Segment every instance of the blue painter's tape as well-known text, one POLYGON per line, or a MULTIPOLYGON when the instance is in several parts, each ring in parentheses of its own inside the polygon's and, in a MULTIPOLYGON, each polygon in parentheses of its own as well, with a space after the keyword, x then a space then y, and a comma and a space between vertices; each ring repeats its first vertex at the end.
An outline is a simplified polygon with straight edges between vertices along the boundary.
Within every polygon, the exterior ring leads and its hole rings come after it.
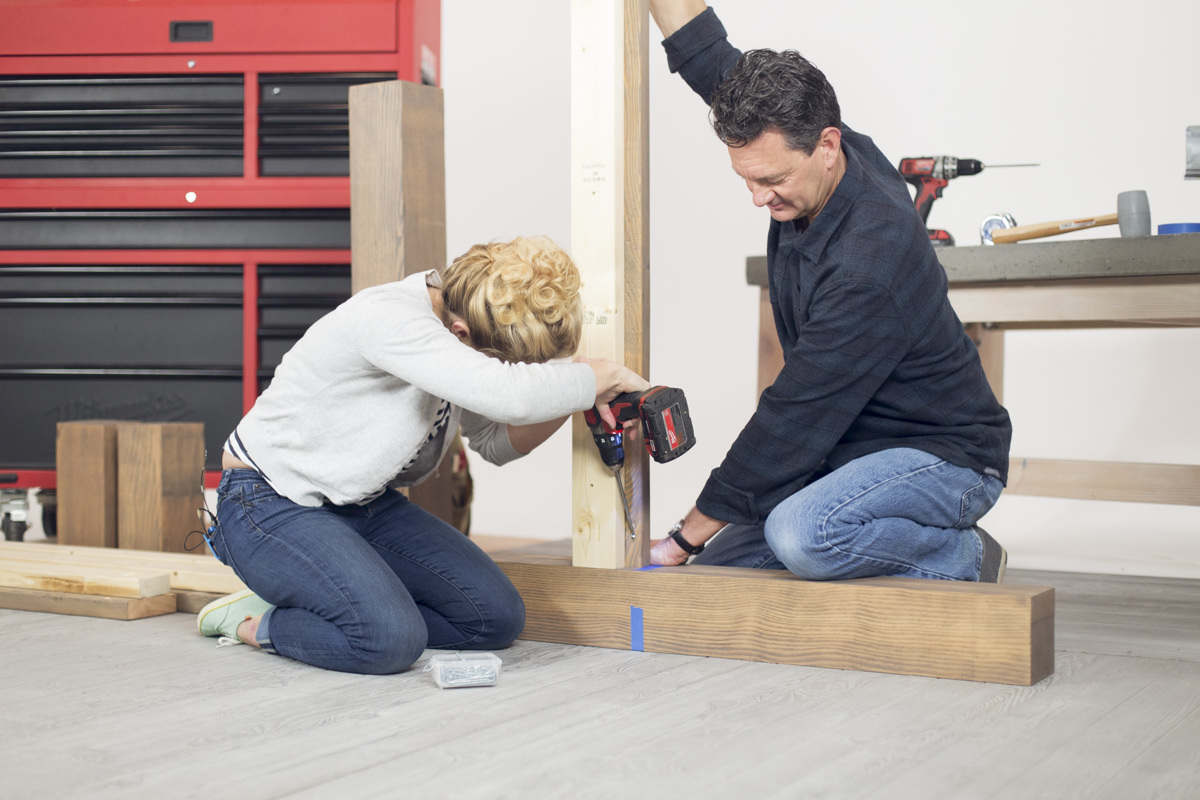
POLYGON ((638 607, 630 607, 631 650, 636 651, 644 651, 643 624, 643 609, 638 607))

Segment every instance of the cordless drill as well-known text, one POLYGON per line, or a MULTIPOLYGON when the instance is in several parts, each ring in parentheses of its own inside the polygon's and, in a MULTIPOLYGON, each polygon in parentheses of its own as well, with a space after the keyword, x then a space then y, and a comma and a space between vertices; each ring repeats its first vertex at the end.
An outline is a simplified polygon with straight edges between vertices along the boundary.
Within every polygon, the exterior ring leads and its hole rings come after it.
POLYGON ((584 417, 604 464, 613 472, 619 486, 626 522, 630 535, 636 535, 620 472, 625 460, 623 423, 640 418, 647 451, 656 462, 663 463, 673 460, 688 451, 695 443, 694 432, 685 396, 681 389, 656 385, 643 392, 620 394, 608 404, 617 422, 617 427, 609 428, 595 407, 584 412, 584 417))
POLYGON ((620 394, 608 404, 618 424, 612 430, 602 421, 596 408, 585 411, 585 419, 605 465, 615 470, 620 468, 624 462, 623 423, 640 418, 647 451, 657 463, 666 463, 684 454, 696 443, 686 398, 682 390, 673 387, 655 386, 643 392, 620 394))
MULTIPOLYGON (((904 180, 916 188, 915 204, 923 222, 927 222, 934 200, 941 197, 943 190, 951 179, 961 176, 975 175, 983 171, 985 165, 977 159, 962 159, 950 156, 903 158, 898 169, 904 180)), ((948 231, 937 229, 927 229, 931 242, 936 246, 949 246, 954 244, 953 236, 948 231)), ((1036 164, 989 165, 994 168, 1037 166, 1036 164)))

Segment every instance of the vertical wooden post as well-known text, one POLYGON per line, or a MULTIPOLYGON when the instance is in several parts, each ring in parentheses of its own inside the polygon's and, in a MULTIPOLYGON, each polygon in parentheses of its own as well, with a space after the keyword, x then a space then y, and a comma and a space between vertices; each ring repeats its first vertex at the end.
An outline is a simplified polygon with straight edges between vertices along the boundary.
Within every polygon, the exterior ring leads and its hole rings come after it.
POLYGON ((443 92, 439 88, 401 81, 390 81, 357 85, 350 88, 350 118, 352 291, 401 279, 410 273, 446 266, 446 242, 443 92))
MULTIPOLYGON (((585 316, 582 352, 619 361, 646 377, 649 369, 648 178, 648 9, 646 0, 572 0, 571 152, 572 254, 582 273, 585 316)), ((582 419, 575 419, 573 437, 573 565, 609 568, 645 566, 649 558, 647 454, 638 442, 630 442, 622 475, 635 530, 627 531, 617 482, 601 461, 582 419)))
MULTIPOLYGON (((349 93, 350 119, 352 290, 356 292, 374 285, 400 280, 410 273, 443 268, 447 262, 443 92, 440 88, 402 81, 390 81, 352 86, 349 93)), ((444 458, 437 475, 405 492, 416 504, 447 522, 455 525, 455 512, 452 502, 452 451, 444 458)))

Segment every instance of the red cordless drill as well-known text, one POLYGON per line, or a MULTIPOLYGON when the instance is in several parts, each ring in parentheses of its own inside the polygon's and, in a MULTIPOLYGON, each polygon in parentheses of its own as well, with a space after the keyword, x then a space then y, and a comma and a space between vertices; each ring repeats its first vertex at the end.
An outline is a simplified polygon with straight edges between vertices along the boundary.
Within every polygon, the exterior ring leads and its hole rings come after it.
POLYGON ((623 485, 619 472, 624 463, 623 423, 640 418, 647 451, 656 462, 663 463, 673 460, 688 451, 695 443, 694 431, 684 393, 680 389, 662 386, 655 386, 643 392, 620 394, 608 404, 617 421, 617 428, 610 428, 604 423, 595 407, 584 412, 585 420, 596 444, 604 464, 612 470, 620 487, 626 520, 631 536, 635 531, 623 485))
MULTIPOLYGON (((901 160, 898 169, 904 180, 916 188, 915 204, 923 222, 927 222, 934 200, 942 197, 942 192, 950 180, 960 176, 974 175, 982 172, 986 165, 975 159, 961 159, 950 156, 934 156, 930 157, 909 157, 901 160)), ((931 240, 935 246, 948 246, 954 244, 953 236, 943 229, 927 229, 931 240)), ((1036 164, 989 165, 994 168, 1037 166, 1036 164)))

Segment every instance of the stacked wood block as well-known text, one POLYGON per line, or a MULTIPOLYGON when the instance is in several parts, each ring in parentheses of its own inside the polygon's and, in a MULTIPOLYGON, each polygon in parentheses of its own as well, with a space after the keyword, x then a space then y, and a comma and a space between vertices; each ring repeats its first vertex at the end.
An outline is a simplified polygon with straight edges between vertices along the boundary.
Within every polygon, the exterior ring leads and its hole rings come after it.
POLYGON ((181 611, 195 612, 210 599, 242 589, 244 585, 229 568, 210 555, 146 552, 106 548, 53 545, 35 542, 0 542, 0 608, 40 611, 120 619, 133 619, 181 611))
POLYGON ((86 420, 58 424, 56 445, 59 541, 63 544, 104 547, 117 547, 117 476, 118 472, 117 433, 120 421, 86 420))
POLYGON ((197 512, 203 505, 202 483, 204 459, 203 428, 202 423, 145 423, 126 421, 87 420, 58 424, 57 467, 60 544, 94 547, 115 547, 184 553, 189 532, 202 528, 197 512))

